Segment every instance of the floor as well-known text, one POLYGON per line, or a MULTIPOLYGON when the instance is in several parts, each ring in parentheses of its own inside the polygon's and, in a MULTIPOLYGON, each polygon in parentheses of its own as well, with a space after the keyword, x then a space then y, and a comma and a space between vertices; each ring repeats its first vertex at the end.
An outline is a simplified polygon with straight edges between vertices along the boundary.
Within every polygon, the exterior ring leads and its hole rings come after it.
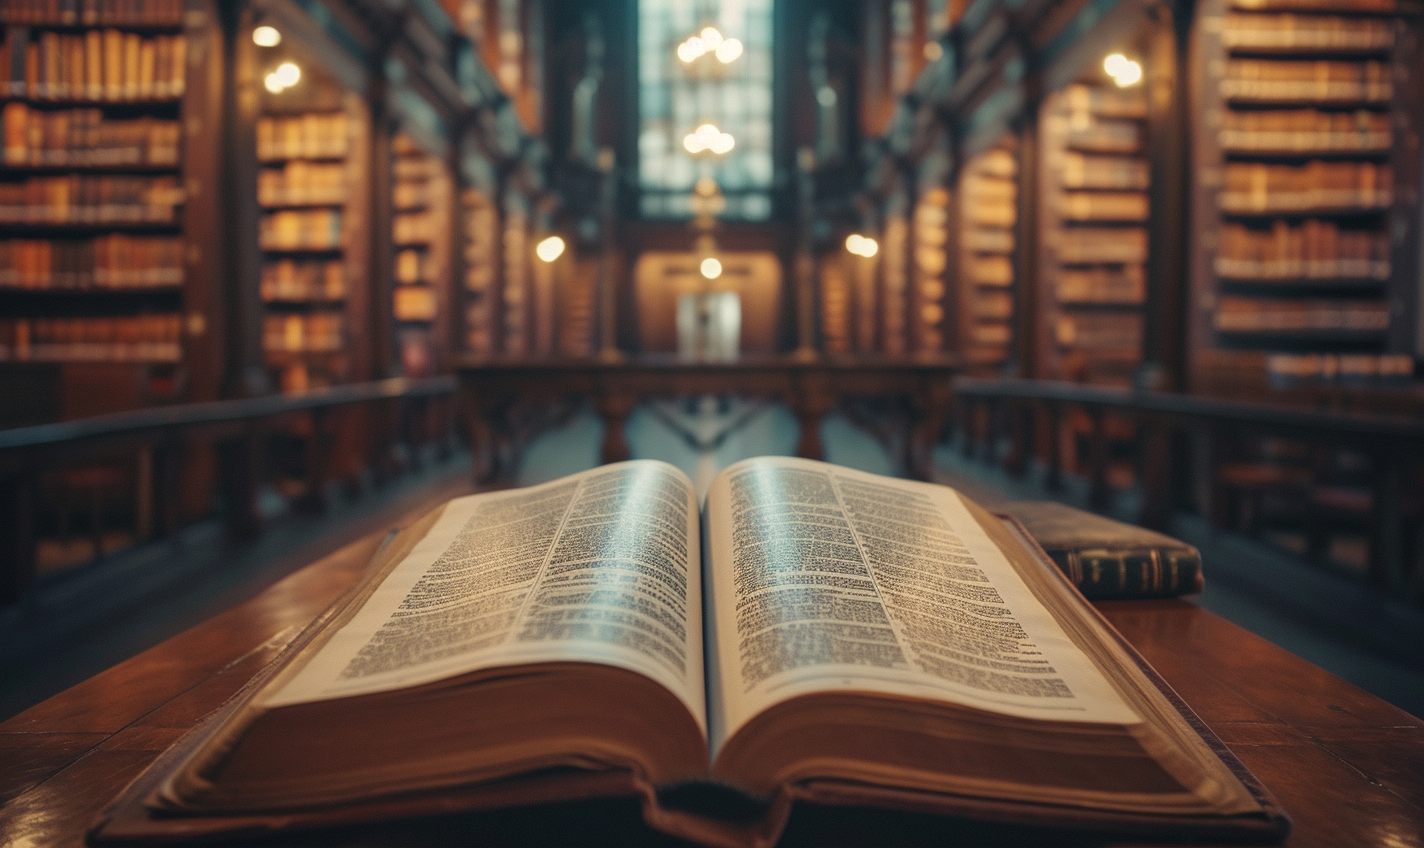
MULTIPOLYGON (((276 523, 257 545, 236 555, 201 538, 214 530, 194 527, 184 549, 165 547, 117 559, 0 613, 0 719, 10 715, 252 595, 300 565, 407 514, 469 489, 467 453, 319 518, 276 523), (110 610, 66 627, 64 610, 106 604, 110 610), (114 597, 115 572, 130 601, 114 597)), ((1209 584, 1199 603, 1416 715, 1424 716, 1424 610, 1392 602, 1352 579, 1322 570, 1249 538, 1215 532, 1192 516, 1179 516, 1175 532, 1201 549, 1209 584)), ((706 397, 649 404, 636 408, 627 425, 628 442, 635 458, 658 458, 683 468, 703 492, 717 471, 738 460, 758 455, 794 453, 797 420, 784 406, 729 398, 706 397)), ((593 412, 583 412, 535 440, 526 451, 516 477, 519 484, 539 483, 597 465, 601 428, 593 412)), ((935 450, 935 477, 987 505, 1007 499, 1041 499, 1047 496, 1033 478, 1015 479, 981 463, 966 461, 948 444, 935 450)), ((880 474, 900 474, 893 456, 880 442, 835 413, 825 420, 822 433, 829 462, 880 474)), ((1081 507, 1086 501, 1085 486, 1072 479, 1063 499, 1081 507)))

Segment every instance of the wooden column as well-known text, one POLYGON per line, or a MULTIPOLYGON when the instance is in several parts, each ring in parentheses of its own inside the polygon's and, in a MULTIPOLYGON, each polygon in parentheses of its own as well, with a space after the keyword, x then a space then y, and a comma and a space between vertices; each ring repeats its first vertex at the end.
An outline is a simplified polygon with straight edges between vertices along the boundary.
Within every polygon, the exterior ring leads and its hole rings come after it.
POLYGON ((260 261, 258 230, 256 131, 259 101, 255 47, 249 35, 254 25, 254 13, 247 2, 221 2, 214 4, 221 29, 223 80, 216 186, 220 197, 216 243, 221 259, 216 275, 208 282, 221 290, 225 325, 225 363, 222 393, 229 398, 263 395, 271 390, 263 368, 262 327, 263 306, 259 292, 260 261))
MULTIPOLYGON (((394 217, 392 139, 394 130, 388 101, 389 86, 383 73, 373 73, 369 92, 370 119, 367 125, 370 178, 369 183, 369 247, 367 268, 369 300, 367 324, 371 357, 370 372, 362 376, 366 379, 381 379, 399 374, 395 337, 393 306, 394 247, 392 230, 394 217)), ((390 48, 388 42, 378 51, 374 61, 377 67, 383 67, 390 48)))
POLYGON ((1017 194, 1018 212, 1015 224, 1013 265, 1014 315, 1010 368, 1017 377, 1040 377, 1040 366, 1037 353, 1039 233, 1039 173, 1040 169, 1039 120, 1039 104, 1037 96, 1028 98, 1018 132, 1017 194))
POLYGON ((1143 387, 1164 390, 1178 390, 1186 385, 1186 350, 1188 231, 1190 215, 1188 132, 1191 124, 1185 87, 1188 76, 1185 67, 1191 0, 1156 5, 1146 64, 1148 113, 1147 148, 1151 184, 1143 361, 1138 380, 1143 387))

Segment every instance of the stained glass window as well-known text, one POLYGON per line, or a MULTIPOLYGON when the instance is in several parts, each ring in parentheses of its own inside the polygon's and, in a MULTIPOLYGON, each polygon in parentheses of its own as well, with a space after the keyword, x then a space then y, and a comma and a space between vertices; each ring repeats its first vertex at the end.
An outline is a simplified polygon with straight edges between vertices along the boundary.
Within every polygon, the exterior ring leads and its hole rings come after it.
POLYGON ((772 58, 773 0, 639 0, 639 180, 642 216, 652 218, 688 218, 693 186, 702 175, 714 177, 727 200, 723 218, 760 221, 770 217, 773 174, 772 135, 772 58), (689 153, 683 141, 701 126, 710 123, 734 140, 727 153, 689 153), (699 35, 710 26, 719 34, 705 41, 699 35))

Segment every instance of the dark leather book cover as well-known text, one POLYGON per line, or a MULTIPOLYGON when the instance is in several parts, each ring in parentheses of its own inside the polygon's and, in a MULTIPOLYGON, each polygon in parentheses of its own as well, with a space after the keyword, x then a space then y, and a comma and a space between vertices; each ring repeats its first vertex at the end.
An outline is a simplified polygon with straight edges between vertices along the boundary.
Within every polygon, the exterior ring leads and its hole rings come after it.
POLYGON ((1001 505, 1000 509, 1018 520, 1032 535, 1054 562, 1087 598, 1095 600, 1172 597, 1200 592, 1205 585, 1200 555, 1195 547, 1170 536, 1052 501, 1016 501, 1001 505))

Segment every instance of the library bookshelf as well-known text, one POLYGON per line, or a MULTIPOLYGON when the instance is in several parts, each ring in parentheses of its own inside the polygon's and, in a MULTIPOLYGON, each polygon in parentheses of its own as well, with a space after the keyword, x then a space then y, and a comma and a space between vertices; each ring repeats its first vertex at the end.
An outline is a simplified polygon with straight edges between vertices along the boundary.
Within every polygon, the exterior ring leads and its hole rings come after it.
POLYGON ((1143 85, 1119 88, 1097 67, 1076 81, 1047 96, 1041 108, 1039 229, 1041 245, 1034 343, 1040 376, 1093 383, 1126 384, 1142 362, 1150 206, 1149 164, 1146 157, 1147 99, 1143 85))
POLYGON ((958 286, 959 345, 964 354, 966 371, 977 374, 998 374, 1009 360, 1013 339, 1014 287, 1014 256, 1018 218, 1018 183, 1017 138, 1008 134, 998 142, 968 159, 959 174, 957 197, 960 207, 958 286))
POLYGON ((1419 71, 1419 10, 1394 1, 1305 3, 1301 0, 1211 0, 1199 9, 1194 110, 1205 119, 1195 135, 1194 258, 1189 338, 1195 388, 1209 392, 1243 384, 1278 387, 1358 385, 1386 387, 1409 382, 1419 351, 1419 140, 1424 102, 1424 82, 1419 71))
MULTIPOLYGON (((130 408, 174 396, 190 375, 183 375, 186 291, 191 285, 183 245, 188 198, 185 174, 191 141, 183 139, 182 121, 189 112, 188 69, 200 57, 190 57, 181 2, 160 2, 129 7, 7 4, 0 8, 0 124, 3 128, 0 176, 0 385, 39 364, 61 385, 49 409, 30 411, 44 419, 130 408), (114 389, 98 399, 82 387, 108 382, 114 389)), ((202 330, 200 317, 188 329, 202 330)))

